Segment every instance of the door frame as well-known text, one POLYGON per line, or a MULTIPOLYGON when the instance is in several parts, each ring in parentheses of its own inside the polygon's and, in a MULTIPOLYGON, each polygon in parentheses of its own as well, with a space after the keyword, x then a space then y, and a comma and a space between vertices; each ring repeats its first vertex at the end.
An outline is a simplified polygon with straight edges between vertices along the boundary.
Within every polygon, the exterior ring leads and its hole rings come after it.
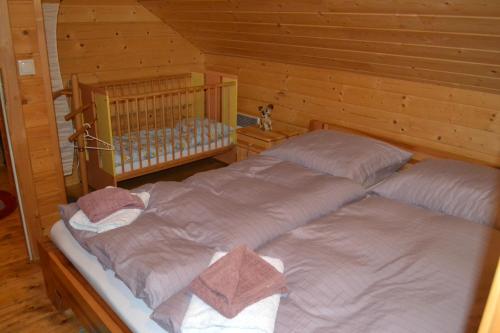
POLYGON ((0 73, 2 77, 3 91, 5 111, 4 111, 8 125, 6 128, 6 134, 10 141, 12 152, 11 160, 17 186, 17 195, 19 206, 20 216, 22 221, 26 239, 26 245, 30 259, 37 258, 36 239, 41 238, 41 230, 36 225, 39 214, 35 195, 31 161, 28 149, 28 145, 26 131, 24 124, 24 116, 22 110, 22 99, 17 74, 17 68, 12 39, 10 19, 7 0, 0 0, 0 73))

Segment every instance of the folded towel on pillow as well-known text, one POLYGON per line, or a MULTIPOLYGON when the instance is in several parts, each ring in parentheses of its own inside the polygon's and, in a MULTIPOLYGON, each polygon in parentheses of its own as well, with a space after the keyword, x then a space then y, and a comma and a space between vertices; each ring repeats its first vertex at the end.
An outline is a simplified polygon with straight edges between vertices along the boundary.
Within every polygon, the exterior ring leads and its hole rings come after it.
POLYGON ((108 187, 92 192, 78 199, 77 203, 79 207, 85 214, 91 222, 95 222, 99 221, 121 209, 126 208, 131 208, 144 209, 145 207, 142 201, 135 195, 125 189, 114 187, 108 187))
POLYGON ((120 209, 100 220, 96 222, 92 222, 82 209, 79 210, 70 218, 69 223, 74 229, 89 231, 99 233, 107 231, 130 224, 140 215, 144 208, 148 206, 150 195, 148 192, 142 192, 140 193, 131 193, 131 195, 141 202, 142 208, 130 208, 130 206, 120 209))
POLYGON ((181 331, 185 333, 238 332, 250 332, 273 333, 281 294, 287 291, 283 275, 284 267, 282 261, 275 258, 261 257, 244 247, 239 247, 229 253, 217 252, 212 259, 212 265, 191 284, 191 289, 195 291, 191 299, 181 326, 181 331), (219 309, 232 318, 230 319, 220 313, 219 309), (217 311, 211 306, 218 306, 217 311), (213 289, 207 290, 209 284, 213 289), (208 305, 204 300, 211 302, 208 305), (197 296, 201 295, 204 299, 197 296))
POLYGON ((210 305, 220 313, 228 318, 233 318, 241 311, 248 306, 262 299, 272 295, 286 292, 286 282, 282 273, 245 246, 239 246, 230 252, 225 256, 213 264, 191 283, 190 288, 193 293, 210 305))

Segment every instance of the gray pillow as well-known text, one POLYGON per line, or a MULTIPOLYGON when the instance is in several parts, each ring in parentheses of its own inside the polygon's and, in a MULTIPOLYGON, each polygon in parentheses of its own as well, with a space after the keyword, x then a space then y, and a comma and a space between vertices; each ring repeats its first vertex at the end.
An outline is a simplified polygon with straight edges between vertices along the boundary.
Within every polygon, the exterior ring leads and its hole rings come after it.
POLYGON ((494 226, 498 201, 498 189, 500 185, 500 170, 483 166, 452 160, 426 160, 390 178, 373 188, 373 192, 384 197, 423 207, 446 214, 467 219, 479 223, 494 226))
POLYGON ((401 168, 411 158, 412 154, 386 143, 366 137, 329 130, 318 130, 288 140, 273 149, 267 150, 262 154, 299 164, 305 167, 336 176, 348 178, 367 187, 377 183, 401 168))

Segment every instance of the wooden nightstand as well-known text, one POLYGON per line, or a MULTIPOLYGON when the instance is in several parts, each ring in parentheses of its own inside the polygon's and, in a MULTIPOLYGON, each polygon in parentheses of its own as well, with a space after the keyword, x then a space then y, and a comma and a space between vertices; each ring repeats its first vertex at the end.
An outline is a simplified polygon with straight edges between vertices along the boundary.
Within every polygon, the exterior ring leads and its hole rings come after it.
POLYGON ((241 128, 237 130, 237 161, 246 160, 249 156, 257 154, 278 144, 289 138, 303 133, 305 131, 300 129, 286 128, 273 129, 272 131, 265 132, 255 126, 251 126, 249 127, 241 128))

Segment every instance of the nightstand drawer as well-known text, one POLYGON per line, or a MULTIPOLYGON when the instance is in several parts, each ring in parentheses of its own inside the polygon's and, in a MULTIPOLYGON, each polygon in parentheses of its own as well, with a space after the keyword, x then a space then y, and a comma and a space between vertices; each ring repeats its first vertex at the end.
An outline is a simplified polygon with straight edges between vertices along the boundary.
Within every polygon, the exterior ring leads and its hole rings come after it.
POLYGON ((278 139, 280 140, 270 141, 264 141, 257 138, 248 136, 243 134, 238 134, 238 144, 240 141, 245 143, 244 144, 252 146, 261 148, 263 150, 268 149, 279 143, 284 141, 287 138, 278 139))
POLYGON ((292 136, 299 135, 301 131, 286 129, 269 131, 265 132, 254 126, 241 128, 237 132, 237 160, 240 161, 245 159, 252 155, 258 154, 281 143, 292 136))
POLYGON ((240 161, 246 159, 251 156, 254 155, 258 154, 263 151, 266 150, 262 145, 255 145, 251 143, 242 140, 238 140, 237 149, 237 161, 240 161))

